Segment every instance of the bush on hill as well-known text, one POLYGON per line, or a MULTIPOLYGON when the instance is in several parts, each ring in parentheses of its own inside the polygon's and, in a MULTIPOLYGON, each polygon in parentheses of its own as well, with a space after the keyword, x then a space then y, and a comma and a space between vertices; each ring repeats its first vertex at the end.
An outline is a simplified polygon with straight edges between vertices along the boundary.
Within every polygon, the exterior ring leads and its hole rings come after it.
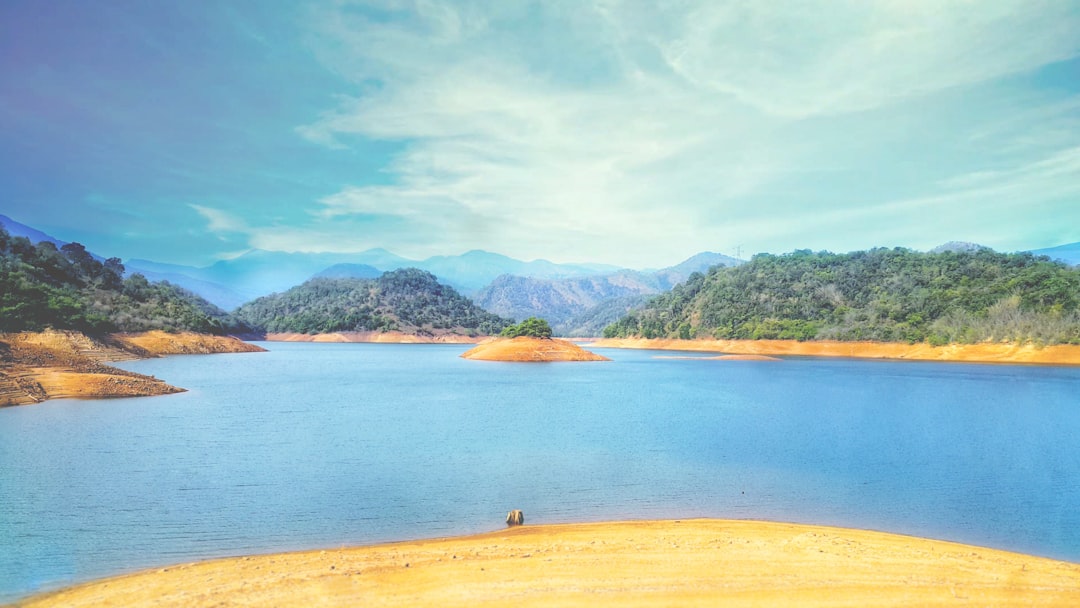
POLYGON ((535 317, 530 317, 516 325, 511 325, 502 330, 499 336, 512 338, 521 336, 540 338, 551 338, 553 333, 552 329, 546 320, 535 317))

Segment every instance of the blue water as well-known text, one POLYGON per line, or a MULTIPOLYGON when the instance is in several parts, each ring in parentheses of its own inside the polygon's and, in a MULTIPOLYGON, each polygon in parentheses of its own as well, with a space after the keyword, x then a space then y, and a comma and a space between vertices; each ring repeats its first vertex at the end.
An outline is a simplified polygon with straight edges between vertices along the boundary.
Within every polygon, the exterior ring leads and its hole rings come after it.
POLYGON ((172 396, 102 401, 63 400, 0 410, 0 600, 120 572, 201 558, 468 533, 500 528, 507 509, 524 509, 528 523, 701 516, 779 520, 873 529, 952 540, 1080 562, 1080 368, 980 365, 794 358, 778 362, 659 359, 650 351, 598 350, 614 360, 608 363, 518 364, 462 360, 462 345, 268 344, 270 353, 175 357, 123 364, 191 390, 172 396))

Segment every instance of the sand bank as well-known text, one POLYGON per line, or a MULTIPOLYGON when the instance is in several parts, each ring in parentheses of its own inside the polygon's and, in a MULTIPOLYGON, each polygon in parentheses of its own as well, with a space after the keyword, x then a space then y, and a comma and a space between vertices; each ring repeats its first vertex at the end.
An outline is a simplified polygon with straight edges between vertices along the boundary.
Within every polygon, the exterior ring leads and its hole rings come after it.
POLYGON ((818 356, 939 361, 1051 364, 1080 365, 1080 345, 1065 345, 1038 347, 1031 345, 1001 344, 954 344, 936 347, 923 343, 916 344, 865 342, 764 340, 686 340, 664 339, 599 339, 589 345, 596 347, 670 350, 718 352, 736 355, 797 356, 818 356))
POLYGON ((121 370, 106 364, 111 362, 174 354, 194 354, 263 351, 259 347, 228 337, 189 333, 148 332, 140 334, 117 334, 94 339, 78 332, 49 330, 42 332, 26 332, 0 335, 0 406, 32 404, 52 398, 102 398, 159 395, 179 392, 183 390, 151 376, 121 370))
POLYGON ((265 352, 265 349, 230 336, 220 336, 187 332, 170 333, 162 331, 152 331, 139 333, 124 333, 112 334, 111 338, 136 353, 140 348, 151 356, 187 354, 203 354, 265 352))
POLYGON ((701 356, 664 356, 660 355, 652 357, 656 359, 697 360, 728 360, 751 361, 783 361, 779 358, 765 355, 749 354, 738 354, 736 355, 723 355, 707 357, 701 356))
POLYGON ((796 606, 1080 606, 1080 565, 958 544, 881 533, 811 526, 743 521, 687 520, 529 526, 469 537, 237 558, 173 566, 91 583, 27 600, 25 606, 430 606, 659 606, 663 605, 796 606))
POLYGON ((468 359, 491 361, 526 362, 591 361, 608 361, 609 359, 586 350, 569 341, 557 339, 544 339, 528 337, 519 337, 515 338, 498 338, 489 340, 463 353, 461 357, 468 359))
POLYGON ((447 333, 425 336, 407 334, 400 332, 335 332, 322 334, 280 333, 267 333, 264 339, 268 341, 298 342, 341 343, 437 343, 460 344, 474 344, 490 338, 485 336, 479 337, 473 337, 457 334, 447 333))

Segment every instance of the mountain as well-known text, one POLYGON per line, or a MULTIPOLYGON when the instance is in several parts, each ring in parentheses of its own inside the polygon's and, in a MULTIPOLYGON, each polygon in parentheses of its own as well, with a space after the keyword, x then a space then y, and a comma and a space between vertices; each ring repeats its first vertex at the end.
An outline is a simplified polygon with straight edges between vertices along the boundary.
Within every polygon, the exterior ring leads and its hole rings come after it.
POLYGON ((502 255, 479 250, 473 250, 459 256, 436 256, 417 263, 416 266, 431 272, 450 283, 469 293, 473 292, 485 286, 501 275, 507 274, 545 279, 588 276, 619 269, 615 267, 598 265, 558 264, 542 259, 525 262, 502 255))
POLYGON ((125 267, 117 257, 100 262, 79 243, 67 243, 58 248, 53 240, 43 240, 34 245, 26 236, 11 236, 4 227, 0 227, 0 332, 37 331, 47 328, 76 330, 94 334, 156 330, 184 330, 216 334, 240 332, 248 329, 215 306, 194 294, 168 283, 152 283, 140 274, 124 278, 125 267))
POLYGON ((355 278, 368 279, 380 277, 384 273, 373 266, 366 264, 355 264, 343 263, 341 264, 336 264, 316 274, 313 278, 355 278))
POLYGON ((1073 266, 1080 265, 1080 242, 1042 249, 1034 250, 1030 253, 1037 255, 1045 255, 1055 260, 1059 260, 1073 266))
POLYGON ((550 278, 587 276, 617 270, 619 267, 591 264, 558 264, 543 260, 526 262, 498 254, 476 250, 457 256, 436 256, 418 261, 405 258, 383 249, 372 249, 358 253, 294 253, 259 250, 253 250, 235 258, 221 261, 206 267, 198 267, 164 264, 142 259, 131 260, 128 265, 132 270, 151 276, 164 278, 190 289, 227 308, 261 296, 284 291, 314 277, 349 273, 342 265, 352 265, 354 271, 370 277, 378 276, 368 269, 358 270, 356 266, 367 266, 374 269, 376 273, 408 267, 418 268, 435 274, 439 280, 466 293, 472 293, 503 274, 512 274, 550 278))
POLYGON ((412 268, 388 271, 375 279, 339 278, 314 278, 283 293, 261 297, 240 307, 236 312, 236 316, 257 329, 273 333, 304 333, 311 334, 356 331, 398 332, 426 336, 453 334, 473 336, 498 334, 510 321, 479 308, 451 287, 441 284, 432 273, 412 268))
POLYGON ((61 247, 67 243, 29 226, 20 223, 4 215, 0 214, 0 223, 10 236, 15 237, 24 237, 30 240, 31 243, 48 242, 54 244, 57 248, 61 247))
POLYGON ((661 281, 665 291, 677 284, 684 282, 695 272, 704 272, 714 266, 732 267, 744 263, 744 261, 730 256, 712 252, 701 252, 678 264, 655 272, 655 276, 661 281))
POLYGON ((716 267, 657 297, 604 330, 606 337, 687 338, 872 340, 886 342, 927 342, 938 345, 954 342, 1005 341, 1042 344, 1080 343, 1080 268, 1069 268, 1027 253, 1005 254, 986 249, 922 253, 896 248, 837 254, 804 250, 779 256, 760 254, 746 264, 731 268, 716 267))
POLYGON ((979 244, 975 243, 959 241, 950 241, 929 250, 929 253, 962 252, 971 252, 989 248, 979 244))
POLYGON ((647 294, 637 294, 605 299, 592 307, 561 322, 558 329, 559 335, 575 337, 594 337, 602 335, 604 329, 636 308, 643 306, 652 296, 647 294))
POLYGON ((515 319, 522 319, 532 316, 544 318, 551 324, 556 334, 562 336, 595 336, 607 325, 627 312, 626 303, 641 303, 647 295, 662 293, 688 278, 693 272, 700 272, 717 265, 737 265, 740 260, 712 252, 702 252, 677 265, 654 272, 643 272, 626 270, 585 277, 554 279, 505 275, 499 277, 474 295, 474 301, 487 311, 515 319))
POLYGON ((566 321, 604 302, 618 298, 660 293, 661 287, 656 278, 650 275, 633 271, 623 271, 618 273, 583 278, 549 279, 504 275, 497 278, 489 285, 474 295, 474 301, 485 310, 518 320, 534 316, 543 318, 549 322, 557 335, 567 335, 566 321))

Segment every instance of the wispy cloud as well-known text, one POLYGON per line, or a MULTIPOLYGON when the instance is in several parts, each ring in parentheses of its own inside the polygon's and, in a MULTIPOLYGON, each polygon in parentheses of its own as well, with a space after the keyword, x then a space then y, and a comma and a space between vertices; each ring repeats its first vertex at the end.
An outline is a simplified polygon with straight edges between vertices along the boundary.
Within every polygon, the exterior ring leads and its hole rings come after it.
POLYGON ((207 229, 212 232, 217 233, 225 233, 246 232, 249 228, 246 222, 242 219, 228 212, 218 209, 195 204, 188 205, 207 221, 207 229))
MULTIPOLYGON (((485 247, 524 257, 570 255, 626 263, 674 261, 699 249, 729 249, 748 241, 761 248, 800 246, 800 241, 827 241, 808 231, 834 212, 850 218, 892 218, 897 194, 862 192, 844 180, 871 167, 846 138, 879 143, 873 166, 885 182, 903 182, 904 151, 890 157, 887 148, 911 147, 919 133, 898 133, 890 123, 891 113, 948 112, 979 101, 956 92, 981 87, 980 94, 999 93, 995 83, 1080 54, 1080 13, 1066 3, 970 2, 674 2, 655 9, 633 2, 598 0, 592 3, 556 2, 530 7, 500 2, 396 2, 335 5, 316 15, 314 43, 324 62, 352 82, 357 92, 298 131, 313 142, 345 147, 358 138, 402 141, 405 150, 386 167, 391 184, 353 184, 320 200, 311 237, 323 236, 331 221, 365 218, 426 236, 414 240, 451 249, 485 247), (813 204, 792 204, 799 191, 813 204)), ((945 165, 955 165, 951 180, 945 167, 913 177, 924 182, 911 198, 967 211, 987 188, 977 183, 980 171, 991 171, 996 191, 1022 187, 1030 202, 1060 205, 1061 180, 1080 178, 1075 165, 1063 160, 1058 177, 1025 181, 1022 166, 1038 162, 1022 155, 1007 159, 960 149, 961 144, 1011 118, 1000 109, 985 107, 968 133, 927 134, 926 145, 944 148, 945 165)), ((1053 134, 1034 119, 1021 125, 1031 137, 1058 138, 1039 152, 1049 160, 1080 144, 1076 135, 1053 134)), ((882 231, 850 224, 856 234, 832 239, 833 247, 887 235, 906 245, 923 237, 903 234, 906 222, 882 231)), ((1015 130, 990 136, 988 147, 1015 140, 1015 130)), ((1032 103, 1062 103, 1032 94, 1032 103)))

